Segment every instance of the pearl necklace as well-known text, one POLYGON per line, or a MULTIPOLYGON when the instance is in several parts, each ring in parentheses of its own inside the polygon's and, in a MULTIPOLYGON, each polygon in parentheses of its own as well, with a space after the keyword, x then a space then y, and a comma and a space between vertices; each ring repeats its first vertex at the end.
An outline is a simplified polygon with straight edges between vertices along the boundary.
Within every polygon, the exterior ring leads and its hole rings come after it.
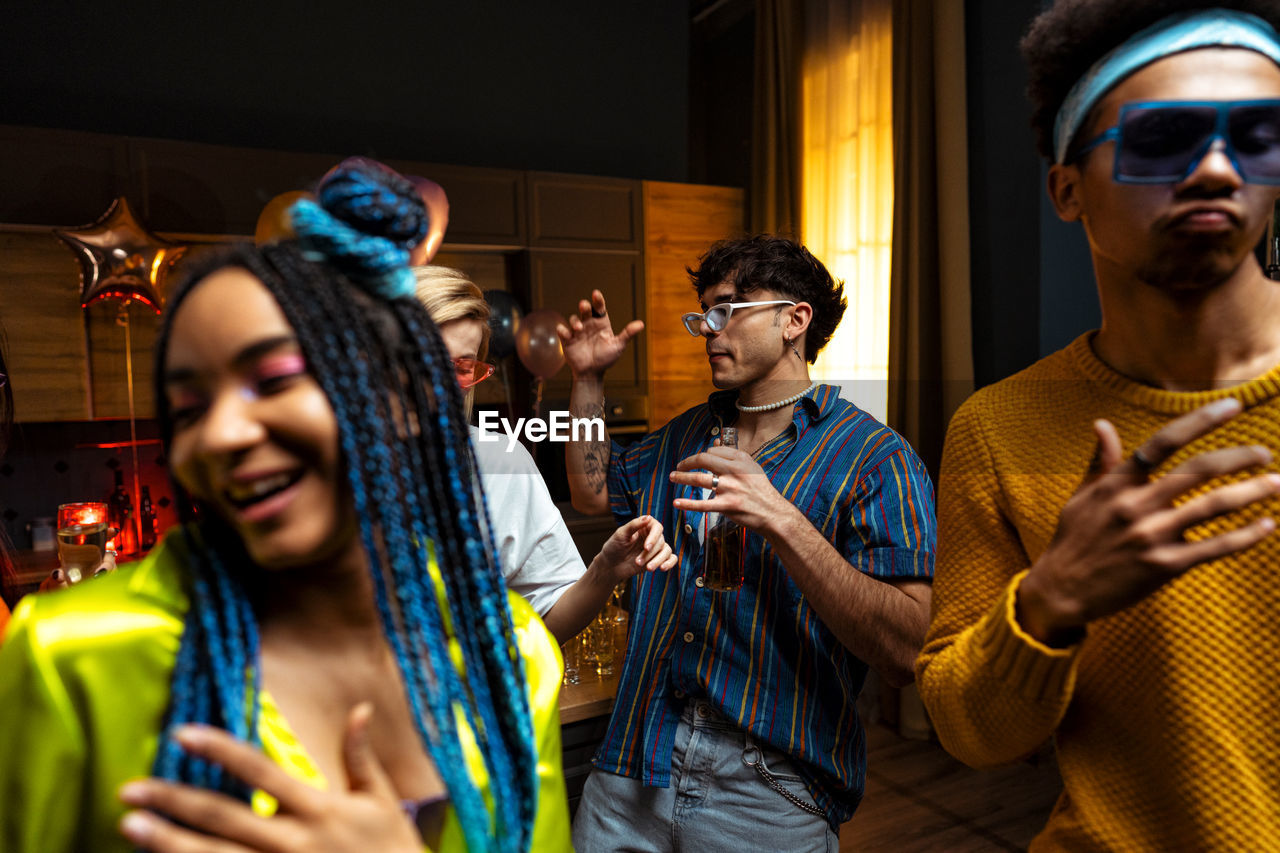
POLYGON ((809 387, 794 395, 772 403, 762 405, 750 406, 745 406, 735 400, 735 406, 739 411, 747 413, 753 413, 767 411, 781 408, 787 405, 792 404, 799 400, 816 387, 818 383, 815 380, 809 387))

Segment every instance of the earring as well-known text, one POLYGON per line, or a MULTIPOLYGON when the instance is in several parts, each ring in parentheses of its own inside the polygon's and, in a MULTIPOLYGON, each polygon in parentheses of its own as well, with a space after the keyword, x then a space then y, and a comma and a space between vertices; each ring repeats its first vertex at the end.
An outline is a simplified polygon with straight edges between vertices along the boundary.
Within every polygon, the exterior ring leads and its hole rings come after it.
POLYGON ((793 339, 783 337, 788 346, 790 346, 795 355, 803 361, 803 357, 796 346, 793 339))

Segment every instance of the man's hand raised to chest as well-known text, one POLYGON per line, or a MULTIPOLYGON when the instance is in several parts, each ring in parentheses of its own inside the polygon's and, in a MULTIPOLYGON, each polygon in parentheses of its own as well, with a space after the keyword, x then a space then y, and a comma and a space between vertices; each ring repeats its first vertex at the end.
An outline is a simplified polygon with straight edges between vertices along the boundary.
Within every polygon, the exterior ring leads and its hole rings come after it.
POLYGON ((1095 469, 1064 507, 1054 539, 1023 580, 1018 590, 1017 619, 1038 640, 1057 646, 1076 642, 1087 623, 1130 607, 1192 567, 1250 547, 1275 531, 1275 521, 1266 515, 1230 531, 1196 541, 1186 539, 1187 529, 1280 493, 1280 475, 1265 474, 1219 486, 1175 505, 1176 500, 1216 479, 1239 474, 1271 462, 1271 450, 1258 446, 1229 447, 1196 455, 1153 481, 1149 474, 1186 445, 1222 425, 1240 412, 1240 403, 1228 397, 1176 419, 1150 437, 1129 459, 1122 459, 1121 441, 1113 425, 1104 419, 1095 424, 1100 446, 1095 469))
POLYGON ((774 486, 760 465, 744 451, 716 446, 682 460, 670 475, 672 483, 701 488, 714 488, 714 495, 705 499, 678 498, 672 502, 675 510, 722 513, 765 538, 814 612, 841 644, 883 675, 888 684, 899 687, 914 680, 913 665, 927 626, 931 588, 929 582, 912 579, 891 582, 879 580, 854 568, 797 507, 785 498, 774 486))
POLYGON ((675 484, 713 490, 706 499, 677 498, 672 504, 677 510, 719 513, 768 538, 773 533, 808 522, 794 505, 779 493, 755 459, 741 449, 713 446, 707 450, 681 460, 668 478, 675 484))

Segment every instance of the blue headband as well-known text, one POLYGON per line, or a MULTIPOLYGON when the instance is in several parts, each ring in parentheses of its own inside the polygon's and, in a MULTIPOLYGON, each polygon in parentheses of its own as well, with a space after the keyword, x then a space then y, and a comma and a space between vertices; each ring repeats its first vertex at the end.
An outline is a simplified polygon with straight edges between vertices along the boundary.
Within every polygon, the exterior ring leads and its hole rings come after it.
POLYGON ((1088 114, 1101 98, 1118 83, 1144 66, 1170 55, 1206 47, 1227 47, 1254 50, 1280 65, 1280 37, 1272 26, 1253 14, 1221 9, 1207 9, 1200 11, 1174 14, 1135 34, 1097 61, 1071 89, 1057 114, 1054 130, 1055 163, 1063 163, 1069 146, 1088 114))

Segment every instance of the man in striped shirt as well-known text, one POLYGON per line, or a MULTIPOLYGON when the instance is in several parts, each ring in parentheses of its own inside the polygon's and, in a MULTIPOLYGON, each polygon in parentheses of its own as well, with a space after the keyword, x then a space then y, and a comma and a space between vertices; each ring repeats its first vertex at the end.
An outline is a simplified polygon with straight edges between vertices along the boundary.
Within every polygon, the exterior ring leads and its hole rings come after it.
MULTIPOLYGON (((633 580, 631 629, 614 711, 578 808, 573 839, 578 850, 835 850, 837 827, 851 816, 864 790, 865 742, 854 704, 870 667, 894 685, 907 684, 927 626, 935 533, 933 491, 923 464, 904 439, 838 395, 838 388, 811 383, 807 368, 826 344, 846 308, 842 287, 805 248, 781 237, 761 236, 716 244, 691 274, 702 311, 683 318, 690 333, 704 335, 715 394, 625 450, 605 442, 570 444, 568 462, 575 507, 586 512, 613 511, 619 523, 646 512, 661 520, 681 561, 677 571, 641 574, 633 580), (717 512, 746 527, 743 586, 735 591, 711 591, 702 578, 707 518, 717 512), (737 429, 739 448, 719 447, 718 437, 727 425, 737 429)), ((598 290, 560 332, 574 377, 571 408, 577 417, 603 410, 603 374, 643 325, 634 321, 615 336, 598 290)))

